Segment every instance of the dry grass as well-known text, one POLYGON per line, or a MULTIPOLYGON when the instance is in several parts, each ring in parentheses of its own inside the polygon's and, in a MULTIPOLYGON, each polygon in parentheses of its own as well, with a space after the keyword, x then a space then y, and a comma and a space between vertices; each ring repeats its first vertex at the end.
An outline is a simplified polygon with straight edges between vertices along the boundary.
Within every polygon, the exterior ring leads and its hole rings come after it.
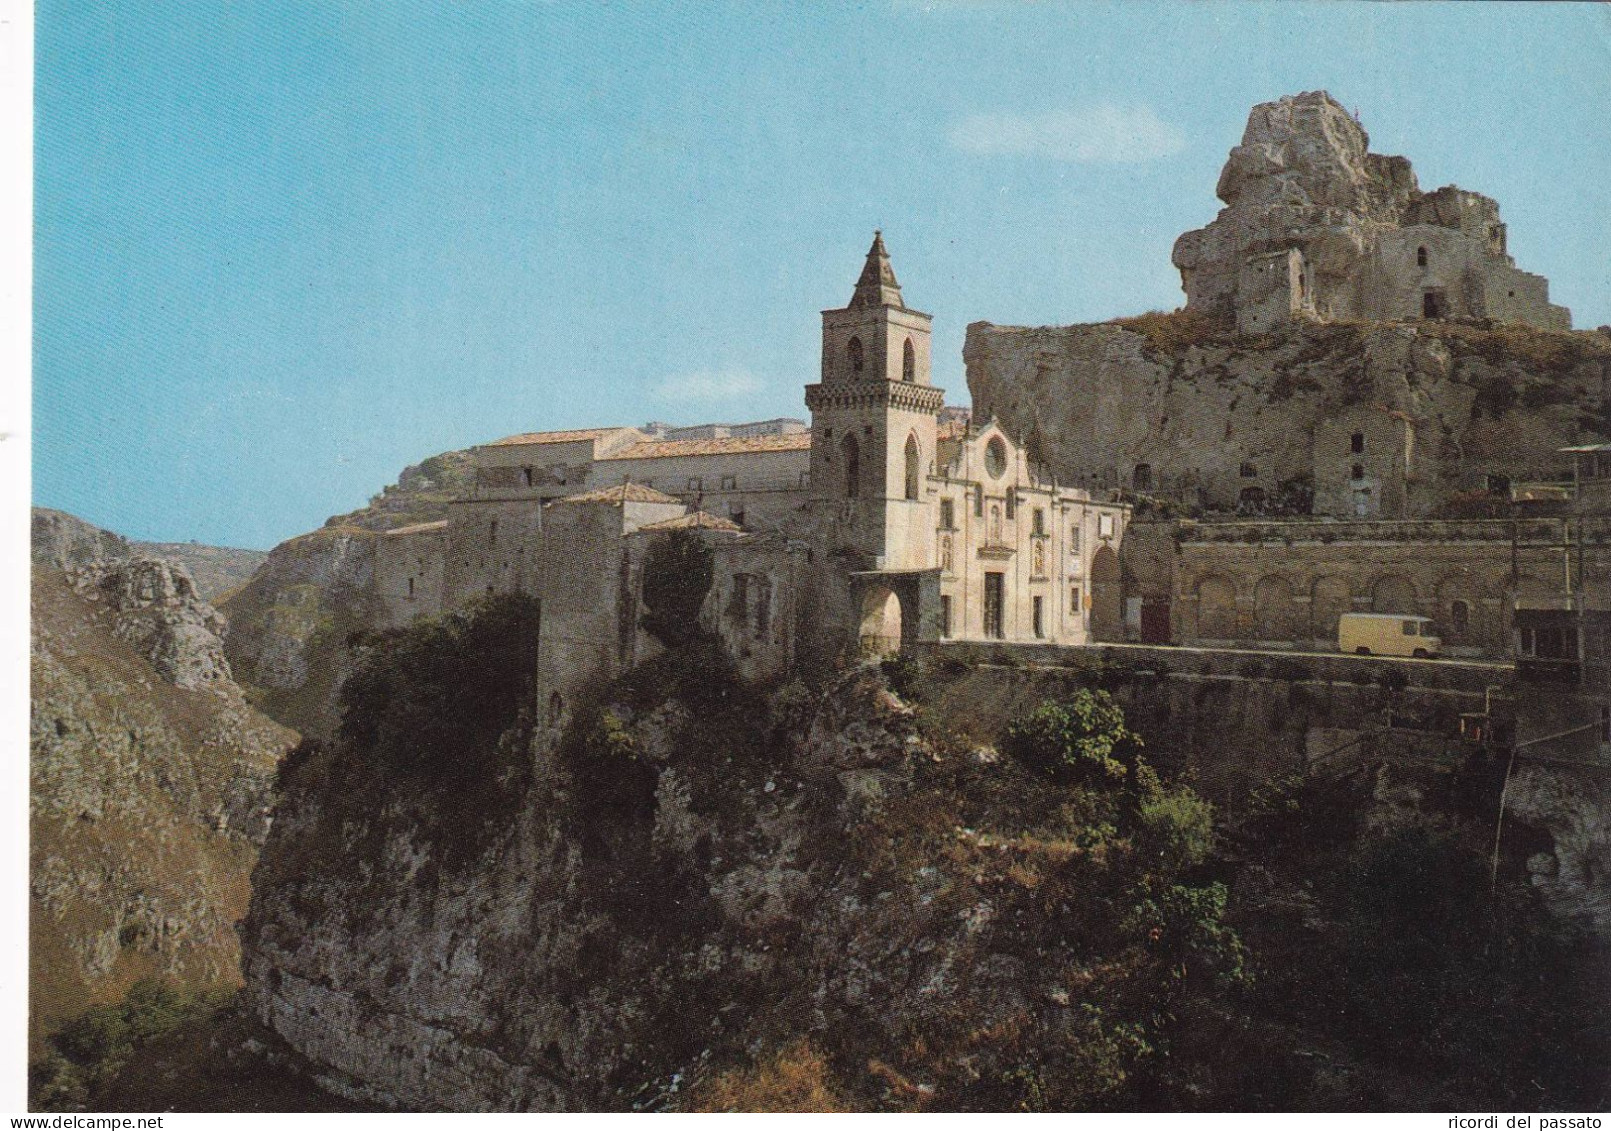
POLYGON ((827 1062, 809 1041, 803 1038, 794 1041, 753 1068, 724 1072, 696 1088, 690 1096, 688 1111, 707 1113, 841 1113, 853 1110, 840 1096, 827 1062))
POLYGON ((1225 336, 1231 329, 1225 322, 1183 309, 1172 312, 1151 311, 1137 316, 1114 319, 1109 323, 1145 336, 1151 347, 1163 353, 1178 354, 1193 346, 1204 346, 1225 336))

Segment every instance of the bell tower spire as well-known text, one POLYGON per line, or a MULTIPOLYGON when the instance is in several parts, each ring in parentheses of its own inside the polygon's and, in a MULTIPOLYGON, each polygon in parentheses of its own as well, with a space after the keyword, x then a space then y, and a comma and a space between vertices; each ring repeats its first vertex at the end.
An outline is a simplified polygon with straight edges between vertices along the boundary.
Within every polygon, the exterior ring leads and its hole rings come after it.
POLYGON ((930 383, 931 315, 906 307, 880 232, 876 233, 851 300, 845 307, 822 311, 821 382, 806 386, 806 403, 812 414, 810 487, 817 500, 834 505, 822 511, 831 545, 855 552, 864 569, 923 569, 929 541, 912 533, 925 527, 921 514, 928 495, 927 479, 937 459, 937 416, 943 404, 943 391, 930 383))
POLYGON ((875 230, 875 236, 848 308, 891 306, 904 309, 901 291, 882 239, 881 230, 875 230))

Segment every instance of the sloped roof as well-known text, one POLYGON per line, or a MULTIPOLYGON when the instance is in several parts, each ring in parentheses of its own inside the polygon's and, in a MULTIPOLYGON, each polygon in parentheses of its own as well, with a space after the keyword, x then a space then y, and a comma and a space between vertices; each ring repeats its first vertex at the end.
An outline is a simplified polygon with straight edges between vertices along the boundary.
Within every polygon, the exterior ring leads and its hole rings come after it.
POLYGON ((639 527, 638 531, 655 531, 685 529, 706 529, 737 533, 741 532, 742 528, 731 520, 702 511, 695 511, 684 515, 655 522, 639 527))
POLYGON ((606 503, 619 506, 626 502, 668 504, 680 504, 680 500, 652 488, 637 483, 624 483, 579 494, 562 497, 554 500, 554 504, 606 503))
POLYGON ((593 428, 589 429, 563 430, 517 434, 492 441, 488 446, 546 444, 568 443, 596 439, 614 432, 622 431, 622 428, 593 428))
POLYGON ((669 458, 692 456, 742 454, 806 450, 812 445, 810 432, 792 434, 709 439, 649 441, 636 443, 601 458, 612 460, 669 458))

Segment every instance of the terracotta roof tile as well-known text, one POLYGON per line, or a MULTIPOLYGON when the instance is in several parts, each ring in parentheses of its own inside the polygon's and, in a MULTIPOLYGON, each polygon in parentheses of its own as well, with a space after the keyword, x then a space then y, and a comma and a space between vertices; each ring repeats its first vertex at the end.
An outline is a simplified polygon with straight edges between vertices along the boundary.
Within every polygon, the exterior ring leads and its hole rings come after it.
POLYGON ((566 496, 554 500, 554 504, 575 503, 605 503, 620 505, 625 502, 671 504, 678 504, 680 500, 652 488, 637 483, 625 483, 574 495, 566 496))
POLYGON ((516 434, 493 441, 485 446, 548 444, 575 442, 596 439, 611 433, 622 430, 618 428, 594 428, 586 429, 564 430, 516 434))
POLYGON ((684 515, 647 524, 638 528, 641 531, 653 531, 683 529, 708 529, 727 532, 741 532, 742 528, 731 520, 702 511, 696 511, 684 515))
POLYGON ((601 458, 611 460, 671 458, 677 457, 809 450, 812 436, 806 432, 792 434, 712 439, 649 441, 637 443, 601 458))

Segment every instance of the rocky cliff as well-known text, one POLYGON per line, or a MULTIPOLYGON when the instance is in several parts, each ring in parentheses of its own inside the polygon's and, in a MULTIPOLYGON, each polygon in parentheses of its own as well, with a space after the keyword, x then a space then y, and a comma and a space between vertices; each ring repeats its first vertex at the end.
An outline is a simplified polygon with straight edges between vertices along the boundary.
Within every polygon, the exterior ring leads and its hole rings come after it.
POLYGON ((1291 323, 1265 334, 1243 334, 1224 323, 1183 312, 1092 325, 1028 328, 970 324, 964 354, 976 414, 1000 419, 1064 482, 1099 488, 1133 487, 1223 509, 1235 509, 1250 486, 1273 502, 1293 481, 1349 477, 1348 431, 1378 431, 1403 422, 1412 438, 1398 437, 1397 467, 1404 478, 1404 514, 1439 514, 1463 497, 1483 493, 1491 474, 1519 481, 1559 478, 1557 447, 1611 434, 1611 335, 1431 322, 1410 325, 1291 323), (1348 419, 1335 449, 1317 450, 1317 433, 1348 419))
POLYGON ((32 584, 30 965, 30 1039, 33 1044, 55 1023, 95 1003, 116 998, 137 978, 160 975, 191 986, 235 983, 239 976, 235 921, 246 908, 248 876, 267 825, 269 785, 276 762, 297 737, 248 707, 222 656, 223 618, 202 601, 183 567, 131 553, 123 540, 53 511, 35 515, 35 566, 32 584))
MULTIPOLYGON (((628 677, 561 736, 523 719, 473 777, 455 776, 450 760, 390 762, 349 741, 303 753, 288 769, 242 938, 250 1009, 321 1070, 325 1085, 364 1103, 431 1109, 927 1110, 1448 1107, 1453 1088, 1506 1096, 1532 1078, 1561 1099, 1604 1092, 1603 1037, 1580 1042, 1592 1064, 1552 1057, 1563 1037, 1540 1038, 1536 1053, 1477 1042, 1544 1023, 1578 1034, 1599 966, 1528 932, 1548 923, 1513 876, 1492 906, 1478 848, 1492 828, 1457 813, 1492 796, 1492 774, 1363 766, 1334 791, 1266 782, 1229 855, 1207 857, 1209 811, 1173 785, 1139 808, 1110 807, 1114 794, 1045 778, 974 732, 978 719, 946 721, 944 696, 923 706, 899 697, 876 667, 848 673, 819 693, 794 684, 767 693, 671 657, 628 677), (1548 992, 1515 990, 1549 968, 1548 992), (1247 955, 1230 926, 1261 940, 1247 955), (1366 996, 1380 1004, 1358 1016, 1347 1005, 1366 996), (1254 965, 1270 993, 1248 988, 1254 965)), ((1009 696, 1069 695, 1069 678, 1025 674, 1009 696)))
POLYGON ((322 528, 276 545, 248 582, 231 592, 221 604, 232 626, 226 641, 227 655, 241 683, 248 688, 254 703, 276 720, 310 736, 329 736, 336 725, 336 693, 351 668, 350 641, 378 627, 378 612, 373 593, 375 541, 378 532, 447 517, 447 503, 468 488, 471 474, 468 452, 448 452, 405 469, 396 484, 387 487, 360 510, 330 518, 322 528))
POLYGON ((267 558, 266 551, 204 545, 193 542, 164 543, 132 542, 133 549, 143 554, 183 565, 192 577, 199 593, 205 600, 216 603, 248 581, 267 558))

